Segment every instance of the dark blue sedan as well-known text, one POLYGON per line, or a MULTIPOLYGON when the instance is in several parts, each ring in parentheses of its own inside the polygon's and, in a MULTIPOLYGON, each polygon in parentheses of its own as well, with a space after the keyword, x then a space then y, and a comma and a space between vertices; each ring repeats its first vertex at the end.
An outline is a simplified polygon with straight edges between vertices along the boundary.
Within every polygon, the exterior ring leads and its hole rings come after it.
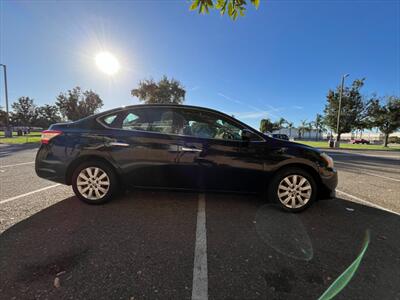
POLYGON ((39 176, 60 183, 71 185, 78 198, 88 203, 97 204, 109 201, 118 191, 126 187, 141 188, 260 193, 266 194, 268 199, 277 203, 284 209, 290 211, 301 211, 318 198, 333 196, 337 182, 337 174, 330 157, 316 149, 300 144, 268 137, 245 124, 223 113, 205 108, 182 105, 137 105, 107 111, 70 123, 55 124, 42 133, 42 143, 36 158, 36 171, 39 176))

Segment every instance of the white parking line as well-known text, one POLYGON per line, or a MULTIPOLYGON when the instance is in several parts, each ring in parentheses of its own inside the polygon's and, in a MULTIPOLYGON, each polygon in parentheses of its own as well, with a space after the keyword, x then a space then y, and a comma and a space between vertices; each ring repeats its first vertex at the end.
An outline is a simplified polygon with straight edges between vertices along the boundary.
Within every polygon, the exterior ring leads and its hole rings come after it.
POLYGON ((0 165, 0 168, 4 168, 17 166, 30 164, 34 164, 36 162, 34 161, 30 162, 28 162, 15 164, 7 165, 0 165))
POLYGON ((344 196, 352 199, 365 204, 372 207, 382 210, 398 215, 400 215, 400 213, 394 211, 383 207, 366 200, 362 199, 347 193, 336 189, 337 194, 341 194, 344 196))
POLYGON ((382 178, 398 182, 400 182, 400 179, 396 179, 394 178, 381 175, 375 174, 376 173, 364 172, 360 172, 363 173, 373 176, 382 178))
POLYGON ((8 199, 0 200, 0 204, 2 204, 16 200, 33 194, 36 193, 47 190, 48 189, 62 185, 60 184, 56 184, 54 185, 48 186, 40 189, 23 194, 9 198, 8 199))
MULTIPOLYGON (((369 175, 386 179, 398 182, 400 182, 400 179, 398 179, 381 175, 369 172, 367 172, 360 170, 362 171, 358 171, 362 174, 366 174, 369 175)), ((335 161, 335 164, 342 164, 354 166, 359 166, 359 165, 351 163, 335 161)))
POLYGON ((207 259, 207 250, 206 227, 205 194, 199 194, 196 233, 195 253, 194 258, 193 280, 192 293, 192 300, 208 300, 208 282, 207 259))

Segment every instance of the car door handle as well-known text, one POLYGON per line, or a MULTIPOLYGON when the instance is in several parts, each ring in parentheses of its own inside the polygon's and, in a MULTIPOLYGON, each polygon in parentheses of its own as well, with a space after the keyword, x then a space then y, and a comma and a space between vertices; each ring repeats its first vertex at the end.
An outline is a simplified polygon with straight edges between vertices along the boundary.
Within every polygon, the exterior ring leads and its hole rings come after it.
POLYGON ((110 142, 109 145, 112 146, 125 147, 129 147, 129 144, 128 143, 114 142, 110 142))
POLYGON ((202 152, 202 151, 201 149, 193 148, 185 147, 183 147, 182 146, 181 151, 188 152, 202 152))

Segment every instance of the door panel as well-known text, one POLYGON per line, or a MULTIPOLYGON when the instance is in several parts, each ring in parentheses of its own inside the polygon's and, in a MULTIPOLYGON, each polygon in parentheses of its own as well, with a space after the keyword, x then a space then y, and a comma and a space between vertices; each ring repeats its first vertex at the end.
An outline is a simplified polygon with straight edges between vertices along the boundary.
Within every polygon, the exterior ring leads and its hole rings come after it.
POLYGON ((189 137, 182 137, 183 143, 180 148, 180 152, 178 162, 178 169, 176 172, 177 176, 179 176, 179 187, 186 189, 202 189, 202 174, 200 166, 198 160, 201 155, 203 151, 203 144, 196 139, 189 137))
POLYGON ((263 157, 262 148, 259 143, 246 142, 220 141, 213 140, 208 142, 202 158, 209 163, 202 166, 204 177, 203 181, 206 189, 213 190, 218 190, 252 192, 258 192, 265 186, 264 177, 263 157))
POLYGON ((171 139, 166 135, 138 132, 130 132, 130 135, 125 132, 115 135, 115 141, 108 144, 111 150, 111 155, 122 171, 124 183, 133 186, 163 187, 176 186, 175 180, 178 178, 174 174, 178 165, 178 158, 180 151, 180 141, 171 139), (127 144, 128 146, 113 145, 113 143, 123 144, 127 144))
POLYGON ((200 109, 181 108, 175 109, 183 128, 183 132, 195 139, 202 144, 202 151, 198 153, 198 156, 190 156, 190 162, 199 169, 198 184, 202 189, 234 191, 256 191, 262 188, 260 184, 263 180, 263 171, 264 167, 263 160, 263 153, 261 145, 262 139, 258 142, 246 142, 242 140, 241 131, 244 127, 234 120, 220 114, 200 109), (193 164, 192 158, 198 166, 193 164))

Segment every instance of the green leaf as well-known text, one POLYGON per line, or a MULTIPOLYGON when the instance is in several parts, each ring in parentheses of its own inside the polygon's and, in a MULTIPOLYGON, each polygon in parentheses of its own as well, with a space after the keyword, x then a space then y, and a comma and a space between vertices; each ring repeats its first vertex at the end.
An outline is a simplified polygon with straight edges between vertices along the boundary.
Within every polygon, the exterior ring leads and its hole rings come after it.
POLYGON ((236 10, 234 10, 232 17, 233 21, 237 21, 236 20, 238 16, 238 11, 236 10))
POLYGON ((221 10, 224 8, 225 8, 227 0, 217 0, 216 5, 215 3, 215 8, 221 10))
POLYGON ((192 5, 191 3, 190 10, 192 11, 197 9, 199 5, 200 0, 193 0, 192 5))
POLYGON ((232 2, 229 2, 228 7, 228 14, 231 18, 232 17, 234 12, 234 8, 232 2))
POLYGON ((336 296, 339 292, 345 288, 345 287, 350 281, 354 275, 357 270, 366 251, 368 247, 370 240, 370 235, 367 229, 366 233, 361 251, 358 256, 348 268, 338 277, 324 293, 320 296, 318 300, 327 300, 331 299, 336 296))
POLYGON ((202 4, 201 3, 199 12, 203 14, 205 13, 205 10, 206 8, 204 4, 202 4))
POLYGON ((260 0, 251 0, 252 4, 256 7, 257 10, 260 4, 260 0))

